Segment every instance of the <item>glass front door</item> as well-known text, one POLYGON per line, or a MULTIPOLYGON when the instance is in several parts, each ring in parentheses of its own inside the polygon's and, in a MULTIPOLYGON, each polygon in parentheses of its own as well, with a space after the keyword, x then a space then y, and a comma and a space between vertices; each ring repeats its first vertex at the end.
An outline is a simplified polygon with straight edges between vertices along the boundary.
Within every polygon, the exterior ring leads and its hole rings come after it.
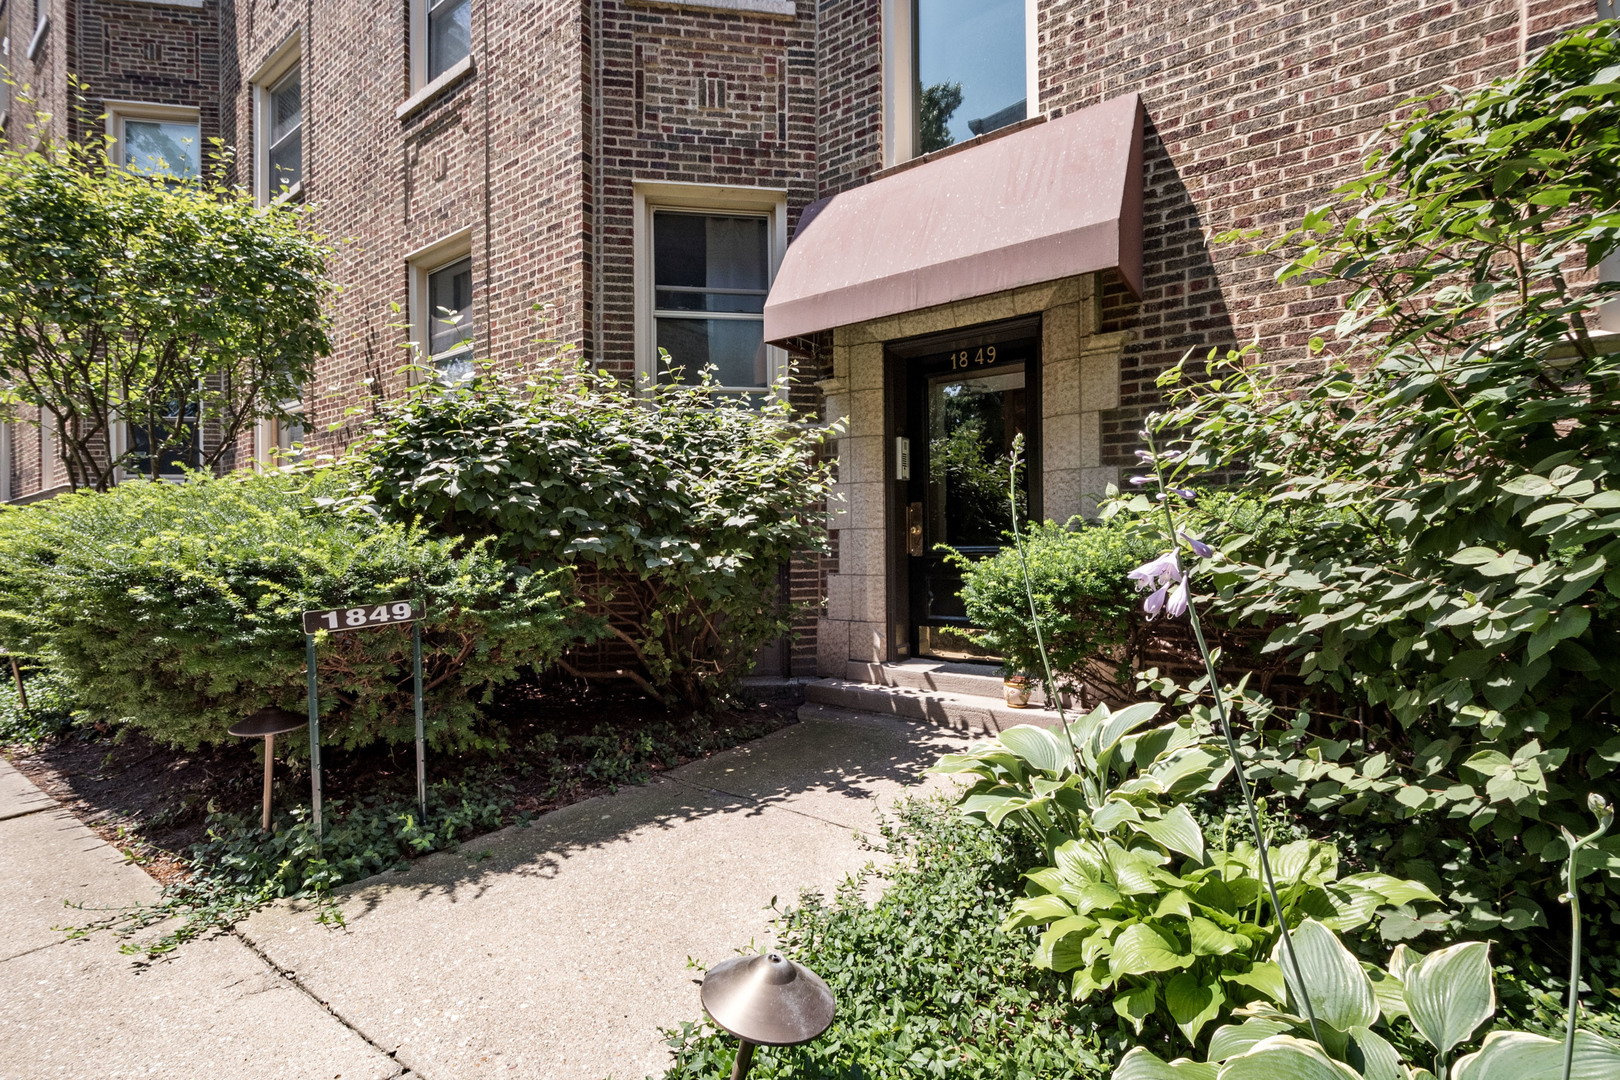
MULTIPOLYGON (((909 420, 913 459, 907 513, 910 606, 914 654, 950 659, 993 658, 960 631, 971 625, 959 594, 963 576, 951 553, 975 560, 998 553, 1006 542, 1015 508, 1009 498, 1009 471, 1014 438, 1021 433, 1031 442, 1029 380, 1034 360, 1034 341, 967 346, 914 361, 910 369, 911 401, 909 420)), ((1018 476, 1016 511, 1022 523, 1030 518, 1027 463, 1018 476)))

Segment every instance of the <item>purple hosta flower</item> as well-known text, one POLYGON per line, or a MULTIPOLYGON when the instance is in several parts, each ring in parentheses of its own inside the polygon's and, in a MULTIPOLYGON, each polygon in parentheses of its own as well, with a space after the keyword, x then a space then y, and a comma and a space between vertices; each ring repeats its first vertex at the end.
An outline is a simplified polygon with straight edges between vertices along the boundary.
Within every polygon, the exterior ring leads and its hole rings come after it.
POLYGON ((1168 552, 1156 559, 1135 569, 1128 574, 1129 579, 1135 582, 1138 590, 1153 589, 1144 602, 1144 611, 1151 619, 1164 610, 1173 617, 1186 613, 1188 600, 1186 578, 1175 552, 1168 552))
POLYGON ((1213 548, 1206 543, 1184 532, 1177 532, 1181 539, 1186 542, 1193 552, 1201 558, 1211 558, 1214 554, 1213 548))
POLYGON ((1136 486, 1140 486, 1145 485, 1153 481, 1154 477, 1144 475, 1134 476, 1129 478, 1129 483, 1136 486))

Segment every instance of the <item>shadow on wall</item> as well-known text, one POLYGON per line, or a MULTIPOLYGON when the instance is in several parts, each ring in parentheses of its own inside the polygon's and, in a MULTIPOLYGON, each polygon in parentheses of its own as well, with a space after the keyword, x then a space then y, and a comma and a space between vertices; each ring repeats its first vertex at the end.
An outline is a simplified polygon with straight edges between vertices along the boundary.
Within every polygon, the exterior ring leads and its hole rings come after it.
MULTIPOLYGON (((1114 272, 1103 275, 1101 293, 1102 331, 1135 330, 1134 340, 1125 348, 1120 371, 1120 408, 1102 413, 1103 465, 1133 465, 1142 418, 1161 402, 1155 379, 1191 349, 1199 357, 1214 347, 1223 350, 1236 344, 1235 328, 1210 247, 1208 228, 1149 115, 1144 126, 1143 297, 1137 301, 1114 272)), ((1270 269, 1258 258, 1241 258, 1236 263, 1247 272, 1238 292, 1251 293, 1270 284, 1270 269)), ((1223 223, 1215 231, 1231 227, 1223 223)))

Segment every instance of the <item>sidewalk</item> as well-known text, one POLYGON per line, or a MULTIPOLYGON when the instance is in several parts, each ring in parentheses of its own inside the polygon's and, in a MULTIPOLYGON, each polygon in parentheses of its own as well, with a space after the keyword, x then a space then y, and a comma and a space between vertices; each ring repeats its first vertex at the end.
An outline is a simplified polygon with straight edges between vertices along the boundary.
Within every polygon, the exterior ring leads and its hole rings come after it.
MULTIPOLYGON (((140 968, 105 939, 69 943, 48 928, 76 915, 60 907, 63 896, 109 906, 156 893, 151 881, 64 813, 46 809, 0 822, 0 1077, 387 1077, 403 1074, 428 1080, 495 1076, 634 1080, 662 1070, 667 1056, 657 1030, 700 1015, 688 957, 711 964, 767 936, 772 897, 786 906, 806 887, 828 891, 872 858, 855 833, 872 830, 879 811, 941 754, 972 741, 960 733, 899 721, 830 713, 669 773, 656 782, 562 809, 525 828, 507 829, 347 889, 341 901, 348 928, 331 931, 288 905, 262 911, 232 936, 185 947, 174 960, 140 968)), ((21 779, 7 767, 0 775, 1 820, 21 779)))

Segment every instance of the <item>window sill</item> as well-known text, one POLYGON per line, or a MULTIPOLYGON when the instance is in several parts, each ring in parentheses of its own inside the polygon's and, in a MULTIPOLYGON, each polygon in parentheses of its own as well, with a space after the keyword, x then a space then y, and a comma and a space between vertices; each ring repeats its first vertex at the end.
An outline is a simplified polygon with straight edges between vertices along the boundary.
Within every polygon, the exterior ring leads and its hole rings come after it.
POLYGON ((396 108, 396 119, 403 121, 418 111, 474 70, 473 56, 469 54, 412 95, 396 108))
POLYGON ((712 11, 743 14, 756 14, 791 19, 797 16, 795 0, 631 0, 637 4, 643 6, 702 9, 712 11))
POLYGON ((269 201, 273 205, 285 204, 296 201, 301 201, 304 188, 300 180, 278 194, 269 201))
POLYGON ((40 19, 40 20, 28 47, 26 55, 29 60, 34 60, 42 47, 49 29, 49 15, 40 19))

